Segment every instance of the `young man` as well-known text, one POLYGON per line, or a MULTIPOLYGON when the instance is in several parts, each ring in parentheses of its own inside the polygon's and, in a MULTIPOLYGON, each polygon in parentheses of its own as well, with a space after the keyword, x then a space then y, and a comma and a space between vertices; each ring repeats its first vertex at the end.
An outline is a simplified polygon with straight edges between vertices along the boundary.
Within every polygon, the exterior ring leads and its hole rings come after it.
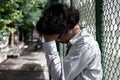
POLYGON ((55 3, 53 4, 52 4, 45 9, 43 15, 38 22, 36 26, 36 28, 40 34, 42 34, 45 40, 45 41, 43 44, 43 49, 44 49, 46 53, 46 57, 50 73, 51 76, 53 80, 102 80, 102 76, 101 57, 101 53, 98 44, 91 35, 87 32, 86 28, 82 28, 82 27, 78 25, 79 21, 79 13, 76 9, 72 9, 67 6, 67 5, 59 3, 55 3), (57 49, 56 44, 56 40, 57 40, 63 43, 67 43, 69 48, 69 50, 66 55, 64 59, 61 62, 57 49))

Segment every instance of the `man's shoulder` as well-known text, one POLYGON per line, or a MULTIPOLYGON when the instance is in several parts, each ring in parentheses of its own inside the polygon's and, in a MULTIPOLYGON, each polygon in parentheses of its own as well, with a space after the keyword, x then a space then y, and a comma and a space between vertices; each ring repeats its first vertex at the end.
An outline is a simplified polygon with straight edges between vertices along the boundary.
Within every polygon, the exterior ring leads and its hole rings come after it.
POLYGON ((91 46, 95 46, 98 45, 97 41, 94 39, 95 38, 90 35, 85 35, 87 36, 83 36, 74 44, 77 45, 87 45, 93 47, 91 46))

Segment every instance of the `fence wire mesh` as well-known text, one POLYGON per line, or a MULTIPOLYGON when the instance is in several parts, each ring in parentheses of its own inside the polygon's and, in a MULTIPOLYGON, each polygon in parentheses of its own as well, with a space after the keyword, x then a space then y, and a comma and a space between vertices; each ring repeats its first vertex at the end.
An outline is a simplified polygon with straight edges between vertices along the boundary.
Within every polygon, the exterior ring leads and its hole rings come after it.
POLYGON ((103 72, 103 80, 120 80, 120 0, 104 0, 103 3, 103 20, 102 35, 102 43, 101 41, 102 47, 102 56, 103 72))
POLYGON ((82 26, 83 27, 87 27, 87 28, 91 33, 92 34, 93 34, 95 38, 96 29, 95 24, 95 1, 93 0, 72 0, 72 6, 78 9, 80 13, 80 23, 82 26))

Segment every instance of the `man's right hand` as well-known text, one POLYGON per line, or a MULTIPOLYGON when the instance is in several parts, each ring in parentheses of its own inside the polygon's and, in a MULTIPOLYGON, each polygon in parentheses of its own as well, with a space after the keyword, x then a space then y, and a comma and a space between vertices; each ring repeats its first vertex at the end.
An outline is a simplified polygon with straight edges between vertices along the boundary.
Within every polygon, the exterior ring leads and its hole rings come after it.
POLYGON ((45 42, 52 41, 53 40, 57 40, 57 39, 59 35, 59 34, 48 35, 44 34, 43 36, 45 40, 45 42))

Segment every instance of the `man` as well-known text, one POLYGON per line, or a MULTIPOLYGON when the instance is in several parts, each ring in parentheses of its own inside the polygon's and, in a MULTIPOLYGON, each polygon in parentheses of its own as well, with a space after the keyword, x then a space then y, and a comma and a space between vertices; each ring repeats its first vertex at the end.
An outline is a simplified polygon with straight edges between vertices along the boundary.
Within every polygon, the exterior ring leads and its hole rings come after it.
POLYGON ((36 28, 40 34, 42 34, 45 40, 45 41, 43 44, 43 49, 45 50, 46 54, 47 63, 48 65, 50 74, 53 80, 102 80, 102 74, 101 59, 101 55, 98 44, 91 35, 87 32, 86 28, 82 28, 78 23, 79 23, 79 13, 76 9, 72 9, 67 6, 67 5, 59 3, 55 3, 53 4, 52 4, 45 9, 43 15, 37 23, 36 28), (67 53, 64 59, 61 61, 58 53, 56 45, 56 41, 59 41, 63 43, 67 43, 69 48, 69 52, 68 50, 67 53))

